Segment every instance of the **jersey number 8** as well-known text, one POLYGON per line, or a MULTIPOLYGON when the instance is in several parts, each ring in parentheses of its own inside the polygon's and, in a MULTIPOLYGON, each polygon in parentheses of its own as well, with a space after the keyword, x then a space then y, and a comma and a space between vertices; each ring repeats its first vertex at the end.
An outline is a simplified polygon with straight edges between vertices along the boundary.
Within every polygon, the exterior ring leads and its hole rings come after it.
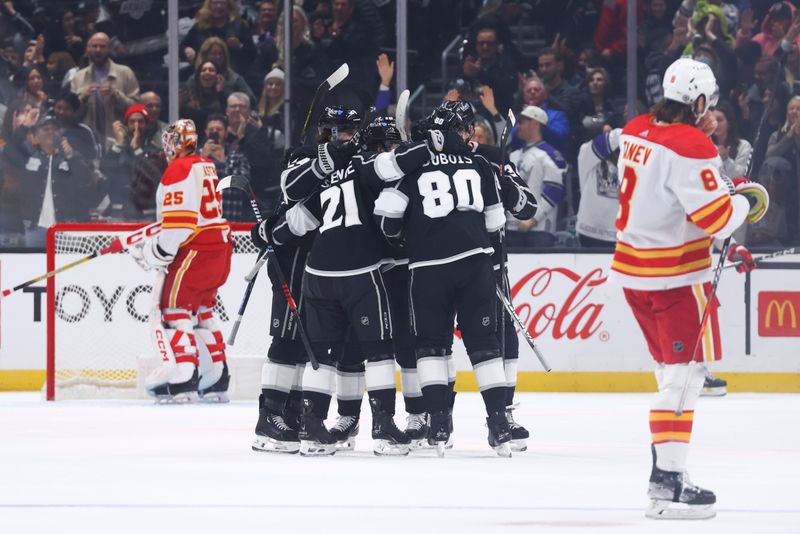
POLYGON ((416 183, 420 194, 423 198, 422 202, 424 214, 431 218, 439 218, 447 216, 454 208, 460 211, 472 210, 482 212, 484 208, 484 201, 480 190, 481 178, 478 172, 473 169, 459 169, 453 174, 452 179, 445 173, 439 170, 426 172, 421 175, 416 183), (451 192, 455 187, 455 199, 451 192))

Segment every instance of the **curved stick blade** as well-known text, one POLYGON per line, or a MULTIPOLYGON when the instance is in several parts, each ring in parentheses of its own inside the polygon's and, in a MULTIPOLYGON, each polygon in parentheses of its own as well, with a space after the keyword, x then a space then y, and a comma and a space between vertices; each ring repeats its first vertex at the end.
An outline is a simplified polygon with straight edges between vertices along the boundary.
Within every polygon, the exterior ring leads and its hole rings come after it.
POLYGON ((406 88, 400 95, 397 102, 395 119, 396 121, 396 125, 400 133, 403 142, 407 142, 410 137, 406 127, 408 102, 410 95, 410 91, 406 88))
POLYGON ((334 88, 337 85, 347 77, 349 73, 349 68, 347 63, 343 63, 340 67, 329 76, 326 81, 328 84, 330 89, 334 88))

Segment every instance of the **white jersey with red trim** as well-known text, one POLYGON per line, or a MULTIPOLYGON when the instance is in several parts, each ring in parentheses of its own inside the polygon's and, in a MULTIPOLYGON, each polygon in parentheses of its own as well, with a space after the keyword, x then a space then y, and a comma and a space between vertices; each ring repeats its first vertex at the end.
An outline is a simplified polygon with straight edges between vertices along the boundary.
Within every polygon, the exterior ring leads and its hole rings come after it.
POLYGON ((636 289, 658 290, 701 283, 711 279, 711 238, 726 238, 743 223, 749 210, 749 203, 743 195, 734 194, 730 181, 719 174, 721 162, 715 146, 707 136, 691 125, 657 123, 650 113, 634 118, 625 127, 621 135, 618 167, 621 180, 619 195, 620 204, 616 221, 617 243, 609 278, 625 287, 636 289))
POLYGON ((213 161, 195 155, 191 155, 174 159, 164 172, 156 194, 157 214, 162 223, 162 230, 158 235, 158 245, 169 254, 176 254, 179 248, 188 245, 196 247, 228 242, 230 227, 221 214, 221 196, 216 190, 218 179, 213 161))

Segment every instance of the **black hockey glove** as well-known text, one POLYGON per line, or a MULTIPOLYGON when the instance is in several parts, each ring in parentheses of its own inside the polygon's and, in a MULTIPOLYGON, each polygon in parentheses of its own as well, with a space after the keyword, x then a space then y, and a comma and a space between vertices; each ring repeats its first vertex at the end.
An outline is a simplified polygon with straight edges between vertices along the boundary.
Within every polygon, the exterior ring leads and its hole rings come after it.
POLYGON ((330 174, 337 170, 346 168, 352 157, 358 150, 360 136, 356 135, 353 139, 341 144, 331 142, 318 145, 318 159, 321 168, 325 174, 330 174))
POLYGON ((271 227, 268 220, 266 220, 252 226, 250 233, 253 244, 258 248, 260 252, 266 249, 269 244, 269 235, 271 231, 271 227))
POLYGON ((432 129, 426 132, 426 141, 430 149, 435 152, 450 154, 465 154, 470 152, 469 148, 460 134, 452 130, 445 131, 432 129))

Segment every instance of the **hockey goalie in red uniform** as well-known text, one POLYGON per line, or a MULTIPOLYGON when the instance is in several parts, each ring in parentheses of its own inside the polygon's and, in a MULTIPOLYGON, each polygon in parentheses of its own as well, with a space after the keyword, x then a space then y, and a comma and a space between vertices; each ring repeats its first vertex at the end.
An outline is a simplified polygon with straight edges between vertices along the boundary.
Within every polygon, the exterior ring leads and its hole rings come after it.
POLYGON ((232 247, 229 224, 221 215, 220 195, 216 191, 218 179, 213 162, 196 154, 197 134, 194 123, 190 120, 181 119, 169 126, 162 137, 164 150, 169 164, 163 175, 156 194, 158 217, 162 222, 162 231, 136 249, 131 255, 146 269, 159 270, 155 291, 162 285, 159 300, 160 316, 151 321, 154 345, 162 360, 161 366, 146 378, 145 389, 160 402, 184 402, 199 399, 220 402, 226 402, 229 377, 225 354, 225 345, 219 322, 213 312, 218 288, 225 282, 230 270, 232 247), (200 365, 201 357, 210 357, 210 365, 200 365))
MULTIPOLYGON (((709 66, 688 58, 680 58, 667 69, 663 82, 664 100, 649 114, 641 115, 627 124, 621 135, 618 168, 621 176, 616 248, 609 278, 624 287, 625 297, 645 337, 650 352, 657 363, 656 377, 659 389, 652 402, 650 411, 653 463, 648 493, 651 503, 646 515, 652 518, 708 518, 714 516, 715 493, 692 485, 685 470, 693 420, 694 406, 704 382, 705 363, 721 358, 716 298, 708 302, 712 275, 711 241, 728 237, 744 222, 756 223, 768 209, 768 194, 762 186, 742 178, 732 180, 720 175, 721 159, 709 136, 716 124, 708 109, 716 103, 717 84, 709 66), (710 312, 699 344, 701 320, 707 304, 710 312), (681 415, 676 415, 685 383, 689 383, 681 415)), ((742 245, 732 245, 727 258, 753 267, 752 256, 742 245)))

